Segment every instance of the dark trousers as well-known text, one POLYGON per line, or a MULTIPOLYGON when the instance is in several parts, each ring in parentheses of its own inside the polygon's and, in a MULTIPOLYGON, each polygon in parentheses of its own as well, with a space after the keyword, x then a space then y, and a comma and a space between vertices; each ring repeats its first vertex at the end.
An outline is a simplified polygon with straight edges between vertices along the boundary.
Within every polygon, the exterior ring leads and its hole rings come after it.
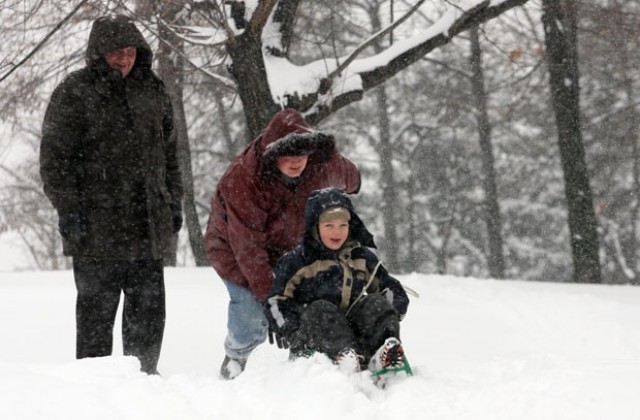
POLYGON ((346 316, 337 306, 327 301, 320 300, 309 304, 301 314, 299 327, 289 338, 291 345, 291 352, 293 356, 305 354, 306 350, 312 350, 324 353, 333 358, 342 350, 348 347, 352 348, 364 358, 362 362, 365 367, 373 355, 388 337, 395 337, 399 339, 400 329, 398 316, 394 308, 386 298, 378 293, 365 296, 353 306, 346 316))
POLYGON ((156 374, 162 343, 165 321, 165 295, 163 271, 163 264, 161 260, 112 261, 81 258, 73 258, 73 268, 77 292, 76 311, 76 358, 80 358, 108 356, 112 354, 113 344, 113 330, 121 293, 124 293, 122 328, 123 354, 137 357, 140 361, 142 371, 151 374, 156 374))

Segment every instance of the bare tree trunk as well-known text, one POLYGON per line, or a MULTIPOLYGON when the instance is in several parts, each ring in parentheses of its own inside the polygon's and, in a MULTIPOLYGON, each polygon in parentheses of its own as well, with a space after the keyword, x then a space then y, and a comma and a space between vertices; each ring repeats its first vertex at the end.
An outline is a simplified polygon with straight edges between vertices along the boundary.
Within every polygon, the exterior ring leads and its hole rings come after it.
MULTIPOLYGON (((399 245, 397 231, 397 216, 399 212, 397 191, 398 187, 395 181, 393 165, 394 153, 391 137, 391 130, 388 109, 388 97, 385 85, 380 85, 375 92, 379 131, 378 153, 380 160, 380 181, 382 200, 382 214, 385 242, 385 263, 390 271, 398 271, 402 268, 399 259, 399 245)), ((375 2, 370 4, 368 12, 373 32, 381 31, 380 8, 383 2, 375 2)), ((384 49, 380 42, 376 42, 373 47, 378 54, 384 49)), ((389 44, 393 44, 393 33, 389 37, 389 44)), ((390 5, 393 6, 393 0, 390 5)))
POLYGON ((502 228, 496 181, 495 164, 491 139, 491 129, 487 109, 487 97, 484 85, 484 77, 482 67, 482 57, 479 40, 479 31, 477 25, 470 30, 471 39, 472 91, 475 102, 475 110, 478 126, 483 176, 483 184, 485 195, 485 214, 489 247, 488 268, 491 277, 500 279, 504 278, 505 265, 503 249, 502 228))
POLYGON ((574 281, 581 283, 602 283, 602 276, 599 258, 599 243, 597 231, 597 224, 581 132, 580 121, 578 57, 577 52, 577 0, 542 0, 543 11, 542 20, 544 30, 551 89, 551 95, 556 121, 560 154, 564 177, 568 214, 570 237, 574 267, 574 281))
POLYGON ((222 93, 217 89, 214 90, 214 95, 218 117, 225 145, 225 152, 226 160, 230 162, 237 156, 240 142, 233 139, 229 119, 227 116, 222 93))
POLYGON ((638 275, 640 269, 638 255, 639 250, 638 243, 640 216, 640 152, 638 142, 638 130, 639 126, 638 121, 639 117, 635 107, 636 95, 634 96, 633 81, 628 72, 633 71, 627 56, 627 52, 623 50, 620 55, 623 65, 627 72, 624 79, 624 84, 627 102, 629 109, 629 124, 628 135, 632 142, 632 146, 633 168, 632 172, 633 178, 633 191, 635 202, 632 206, 630 218, 631 232, 630 249, 628 253, 630 259, 628 265, 633 271, 634 276, 631 280, 631 283, 636 285, 640 284, 640 279, 638 275))
POLYGON ((632 228, 631 251, 631 260, 629 266, 634 270, 634 277, 631 284, 640 285, 640 279, 638 275, 640 268, 638 256, 639 249, 638 245, 638 241, 640 217, 640 152, 637 137, 633 142, 633 183, 635 199, 635 203, 632 209, 631 219, 630 221, 632 228))
MULTIPOLYGON (((183 208, 191 249, 197 266, 208 266, 209 262, 204 251, 202 232, 196 209, 194 192, 193 175, 190 156, 190 149, 183 96, 184 62, 181 54, 177 54, 173 49, 182 50, 182 41, 177 37, 162 22, 168 22, 175 23, 178 14, 183 6, 175 4, 173 8, 168 6, 161 8, 162 19, 159 25, 159 33, 161 40, 157 53, 159 64, 159 75, 166 85, 168 93, 172 100, 174 115, 174 128, 178 144, 178 160, 181 168, 184 192, 183 208)), ((173 263, 175 266, 175 257, 173 263)))
MULTIPOLYGON (((617 53, 622 80, 621 86, 625 95, 626 107, 624 119, 628 123, 626 136, 631 143, 632 155, 632 182, 631 189, 633 197, 630 204, 629 215, 630 236, 627 247, 620 250, 626 262, 626 267, 622 267, 625 274, 625 279, 634 285, 640 285, 639 235, 640 211, 640 149, 638 131, 640 127, 640 117, 636 106, 637 97, 634 86, 634 79, 636 68, 634 57, 630 54, 629 34, 627 30, 616 31, 611 38, 613 42, 612 46, 617 53)), ((614 11, 609 15, 608 22, 612 27, 632 27, 626 23, 624 7, 625 2, 618 1, 608 5, 614 11)))
POLYGON ((280 109, 272 100, 262 53, 262 47, 260 35, 256 35, 247 30, 235 38, 233 42, 227 42, 227 51, 232 58, 233 63, 228 69, 237 82, 238 93, 243 105, 243 109, 247 126, 247 143, 257 136, 266 126, 271 118, 280 109))
POLYGON ((387 267, 390 271, 400 271, 399 252, 399 246, 397 232, 397 223, 396 216, 400 210, 398 207, 397 186, 394 180, 393 157, 393 148, 391 142, 390 125, 387 104, 387 96, 385 86, 380 86, 376 91, 377 108, 380 132, 379 146, 380 166, 380 181, 382 192, 382 214, 384 227, 385 241, 385 260, 387 267))
POLYGON ((441 244, 437 251, 436 265, 438 274, 443 275, 447 274, 449 255, 449 242, 453 230, 453 226, 455 219, 455 204, 448 219, 447 219, 438 224, 439 235, 442 240, 441 244))
POLYGON ((406 186, 408 201, 406 208, 407 212, 406 212, 408 220, 407 222, 408 228, 406 238, 407 259, 407 263, 405 264, 406 272, 413 272, 418 270, 419 264, 419 252, 416 248, 418 233, 418 224, 415 212, 416 211, 415 188, 416 182, 412 181, 415 179, 414 174, 410 174, 410 179, 406 186))

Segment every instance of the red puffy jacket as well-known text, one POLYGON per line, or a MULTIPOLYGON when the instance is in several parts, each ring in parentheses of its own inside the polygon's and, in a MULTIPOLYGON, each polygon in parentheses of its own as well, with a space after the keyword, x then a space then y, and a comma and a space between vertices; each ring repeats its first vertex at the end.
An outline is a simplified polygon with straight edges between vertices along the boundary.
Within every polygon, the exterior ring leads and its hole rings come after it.
POLYGON ((337 153, 334 137, 325 133, 312 130, 298 111, 285 109, 274 116, 267 127, 231 164, 221 179, 211 203, 211 208, 204 241, 205 249, 209 260, 221 278, 250 289, 258 301, 263 302, 267 297, 273 281, 272 266, 278 258, 301 242, 304 229, 304 216, 306 200, 311 191, 333 186, 348 193, 356 193, 360 186, 360 175, 354 163, 337 153), (307 166, 297 185, 287 185, 275 165, 276 157, 293 155, 311 151, 307 166))

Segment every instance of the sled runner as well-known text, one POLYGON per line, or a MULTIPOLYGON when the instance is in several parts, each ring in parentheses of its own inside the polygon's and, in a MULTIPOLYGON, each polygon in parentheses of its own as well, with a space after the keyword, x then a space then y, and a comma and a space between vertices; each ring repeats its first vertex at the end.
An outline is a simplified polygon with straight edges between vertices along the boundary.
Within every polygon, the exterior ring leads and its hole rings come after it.
POLYGON ((412 376, 413 372, 405 355, 402 345, 398 339, 390 336, 376 353, 369 363, 369 367, 374 383, 381 388, 385 388, 391 378, 399 375, 412 376))

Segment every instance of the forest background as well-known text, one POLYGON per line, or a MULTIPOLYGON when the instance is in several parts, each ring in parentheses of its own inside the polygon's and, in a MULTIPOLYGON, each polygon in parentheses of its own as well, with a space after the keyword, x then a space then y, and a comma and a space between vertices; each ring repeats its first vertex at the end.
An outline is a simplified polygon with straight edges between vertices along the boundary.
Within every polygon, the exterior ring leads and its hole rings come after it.
POLYGON ((62 256, 56 214, 43 193, 38 171, 38 153, 42 118, 53 88, 71 71, 82 67, 90 25, 97 16, 117 12, 132 16, 155 51, 156 68, 174 99, 182 168, 186 187, 185 226, 176 239, 175 258, 168 265, 208 266, 202 250, 202 235, 217 182, 231 161, 279 108, 296 107, 319 129, 335 133, 340 151, 358 164, 364 183, 354 202, 375 235, 381 256, 391 271, 564 282, 639 284, 640 151, 638 147, 640 4, 622 0, 380 1, 376 0, 302 1, 70 1, 0 0, 0 90, 0 243, 24 256, 7 269, 69 269, 71 260, 62 256))

